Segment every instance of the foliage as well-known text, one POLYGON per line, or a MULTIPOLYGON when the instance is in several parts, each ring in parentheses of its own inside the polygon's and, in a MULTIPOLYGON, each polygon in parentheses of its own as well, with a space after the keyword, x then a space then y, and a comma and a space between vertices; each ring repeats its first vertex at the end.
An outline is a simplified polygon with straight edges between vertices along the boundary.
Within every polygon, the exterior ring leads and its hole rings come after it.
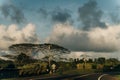
POLYGON ((106 62, 112 64, 110 65, 115 65, 119 64, 119 60, 115 58, 110 58, 106 60, 106 62))
MULTIPOLYGON (((10 46, 9 45, 9 50, 14 51, 16 53, 20 54, 17 58, 17 63, 22 65, 25 64, 26 61, 30 61, 29 60, 28 58, 30 57, 26 56, 27 55, 32 56, 38 54, 36 53, 40 52, 44 54, 46 58, 44 59, 47 59, 49 63, 49 65, 51 65, 50 61, 54 59, 53 58, 56 60, 60 60, 61 56, 61 54, 65 54, 70 53, 70 50, 67 49, 61 46, 54 44, 47 43, 43 44, 34 44, 28 43, 25 43, 21 44, 14 44, 10 46)), ((30 62, 26 62, 28 63, 30 62)))
POLYGON ((8 68, 12 69, 16 68, 14 64, 15 63, 10 63, 4 68, 8 68))
POLYGON ((62 68, 63 70, 64 71, 72 69, 76 69, 76 64, 72 62, 58 62, 58 66, 60 67, 57 68, 62 68))
POLYGON ((92 69, 97 69, 97 64, 92 64, 92 69))
POLYGON ((120 75, 115 75, 115 77, 118 79, 116 80, 120 80, 120 75))
POLYGON ((47 63, 43 62, 41 63, 33 63, 27 64, 21 67, 19 67, 20 70, 19 75, 22 76, 27 76, 34 75, 38 75, 42 74, 47 73, 46 69, 47 71, 47 63))
POLYGON ((104 57, 100 57, 99 59, 98 57, 97 63, 100 64, 104 64, 105 62, 105 58, 104 57))
MULTIPOLYGON (((69 74, 69 71, 74 70, 73 73, 77 72, 80 73, 84 73, 90 71, 88 70, 92 71, 96 70, 97 71, 120 71, 120 63, 118 59, 114 58, 105 59, 104 57, 98 57, 100 58, 96 58, 93 62, 93 59, 88 59, 86 62, 81 59, 78 58, 76 59, 71 58, 68 62, 66 61, 67 62, 62 61, 58 61, 58 62, 51 60, 51 64, 56 64, 57 68, 57 73, 61 74, 65 73, 65 72, 69 74), (85 69, 84 70, 83 65, 85 65, 85 69)), ((48 61, 34 60, 36 59, 31 58, 31 56, 29 56, 25 53, 20 53, 16 58, 14 62, 10 61, 8 61, 0 60, 0 67, 5 68, 3 69, 8 68, 15 68, 19 69, 19 76, 31 76, 38 75, 47 74, 50 72, 46 70, 49 68, 50 70, 50 64, 48 67, 48 61)), ((44 50, 45 49, 45 50, 49 49, 47 47, 51 44, 45 44, 43 45, 37 45, 40 48, 44 50), (43 48, 44 46, 44 49, 43 48)), ((34 46, 37 46, 34 44, 26 44, 28 45, 24 44, 20 44, 19 46, 25 46, 30 48, 34 46)), ((52 44, 51 49, 54 49, 52 50, 56 49, 60 49, 62 47, 59 47, 55 45, 54 44, 54 48, 52 44)), ((49 51, 53 52, 51 50, 49 51)), ((49 58, 48 55, 47 58, 49 58)), ((17 46, 16 44, 15 46, 17 46)))
POLYGON ((88 59, 87 63, 93 63, 93 59, 88 59))
POLYGON ((4 60, 0 60, 0 67, 3 68, 11 68, 9 67, 14 68, 15 68, 14 63, 12 61, 6 60, 8 61, 4 60))
POLYGON ((33 59, 29 56, 23 53, 22 53, 17 56, 15 61, 16 65, 22 65, 31 63, 35 62, 35 59, 33 59))
POLYGON ((119 72, 120 70, 120 64, 119 64, 114 67, 114 71, 115 71, 119 72))
POLYGON ((50 47, 50 51, 58 52, 63 53, 67 53, 71 52, 67 49, 58 45, 54 44, 47 43, 43 44, 34 44, 28 43, 24 43, 22 44, 14 44, 10 46, 9 45, 9 50, 14 51, 18 53, 25 53, 31 55, 32 53, 36 53, 40 51, 43 53, 47 50, 49 49, 49 45, 50 47))

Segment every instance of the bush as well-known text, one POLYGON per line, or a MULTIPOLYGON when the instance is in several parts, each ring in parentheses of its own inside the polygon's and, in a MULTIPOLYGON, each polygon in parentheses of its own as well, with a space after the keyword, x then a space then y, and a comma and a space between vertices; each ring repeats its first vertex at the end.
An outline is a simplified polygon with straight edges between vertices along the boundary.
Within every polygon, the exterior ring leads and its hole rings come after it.
POLYGON ((21 67, 20 68, 19 74, 20 76, 24 76, 37 75, 43 74, 47 72, 46 69, 47 71, 47 64, 44 62, 40 63, 35 63, 27 64, 21 67))
POLYGON ((105 65, 103 69, 104 72, 109 72, 113 71, 113 66, 109 65, 105 65))
POLYGON ((92 69, 97 69, 97 64, 92 64, 92 69))

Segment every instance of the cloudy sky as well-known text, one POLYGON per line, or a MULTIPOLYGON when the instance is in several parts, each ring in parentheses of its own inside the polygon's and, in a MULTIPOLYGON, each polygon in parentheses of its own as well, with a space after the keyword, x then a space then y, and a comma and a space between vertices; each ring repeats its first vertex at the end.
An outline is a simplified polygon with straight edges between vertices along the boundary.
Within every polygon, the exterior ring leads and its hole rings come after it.
POLYGON ((118 0, 0 0, 0 49, 7 49, 11 44, 20 43, 53 43, 58 44, 71 50, 72 51, 92 53, 106 54, 111 53, 115 54, 116 57, 118 53, 119 55, 120 53, 120 22, 120 1, 118 0))

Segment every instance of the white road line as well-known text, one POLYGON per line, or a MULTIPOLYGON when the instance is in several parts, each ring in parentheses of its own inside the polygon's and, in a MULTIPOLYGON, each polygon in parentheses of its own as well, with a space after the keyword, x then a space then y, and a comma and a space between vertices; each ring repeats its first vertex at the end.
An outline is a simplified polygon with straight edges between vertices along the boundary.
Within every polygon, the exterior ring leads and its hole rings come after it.
POLYGON ((101 80, 102 77, 106 75, 107 75, 109 74, 105 74, 101 75, 98 79, 99 80, 101 80))
POLYGON ((79 77, 89 76, 90 75, 94 75, 92 74, 84 74, 86 75, 82 75, 79 77))
POLYGON ((95 74, 96 73, 90 73, 92 74, 87 74, 76 77, 77 78, 83 77, 95 74))

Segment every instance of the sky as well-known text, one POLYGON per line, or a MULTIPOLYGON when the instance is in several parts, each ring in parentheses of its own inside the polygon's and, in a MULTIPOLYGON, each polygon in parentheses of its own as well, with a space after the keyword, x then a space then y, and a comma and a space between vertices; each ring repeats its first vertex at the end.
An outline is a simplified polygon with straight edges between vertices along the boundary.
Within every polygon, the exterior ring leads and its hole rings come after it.
POLYGON ((0 0, 0 50, 7 49, 10 45, 14 44, 23 43, 52 43, 60 45, 71 50, 71 51, 89 53, 96 53, 104 55, 110 53, 111 56, 112 52, 116 58, 118 53, 119 55, 120 53, 120 5, 120 1, 118 0, 0 0))

